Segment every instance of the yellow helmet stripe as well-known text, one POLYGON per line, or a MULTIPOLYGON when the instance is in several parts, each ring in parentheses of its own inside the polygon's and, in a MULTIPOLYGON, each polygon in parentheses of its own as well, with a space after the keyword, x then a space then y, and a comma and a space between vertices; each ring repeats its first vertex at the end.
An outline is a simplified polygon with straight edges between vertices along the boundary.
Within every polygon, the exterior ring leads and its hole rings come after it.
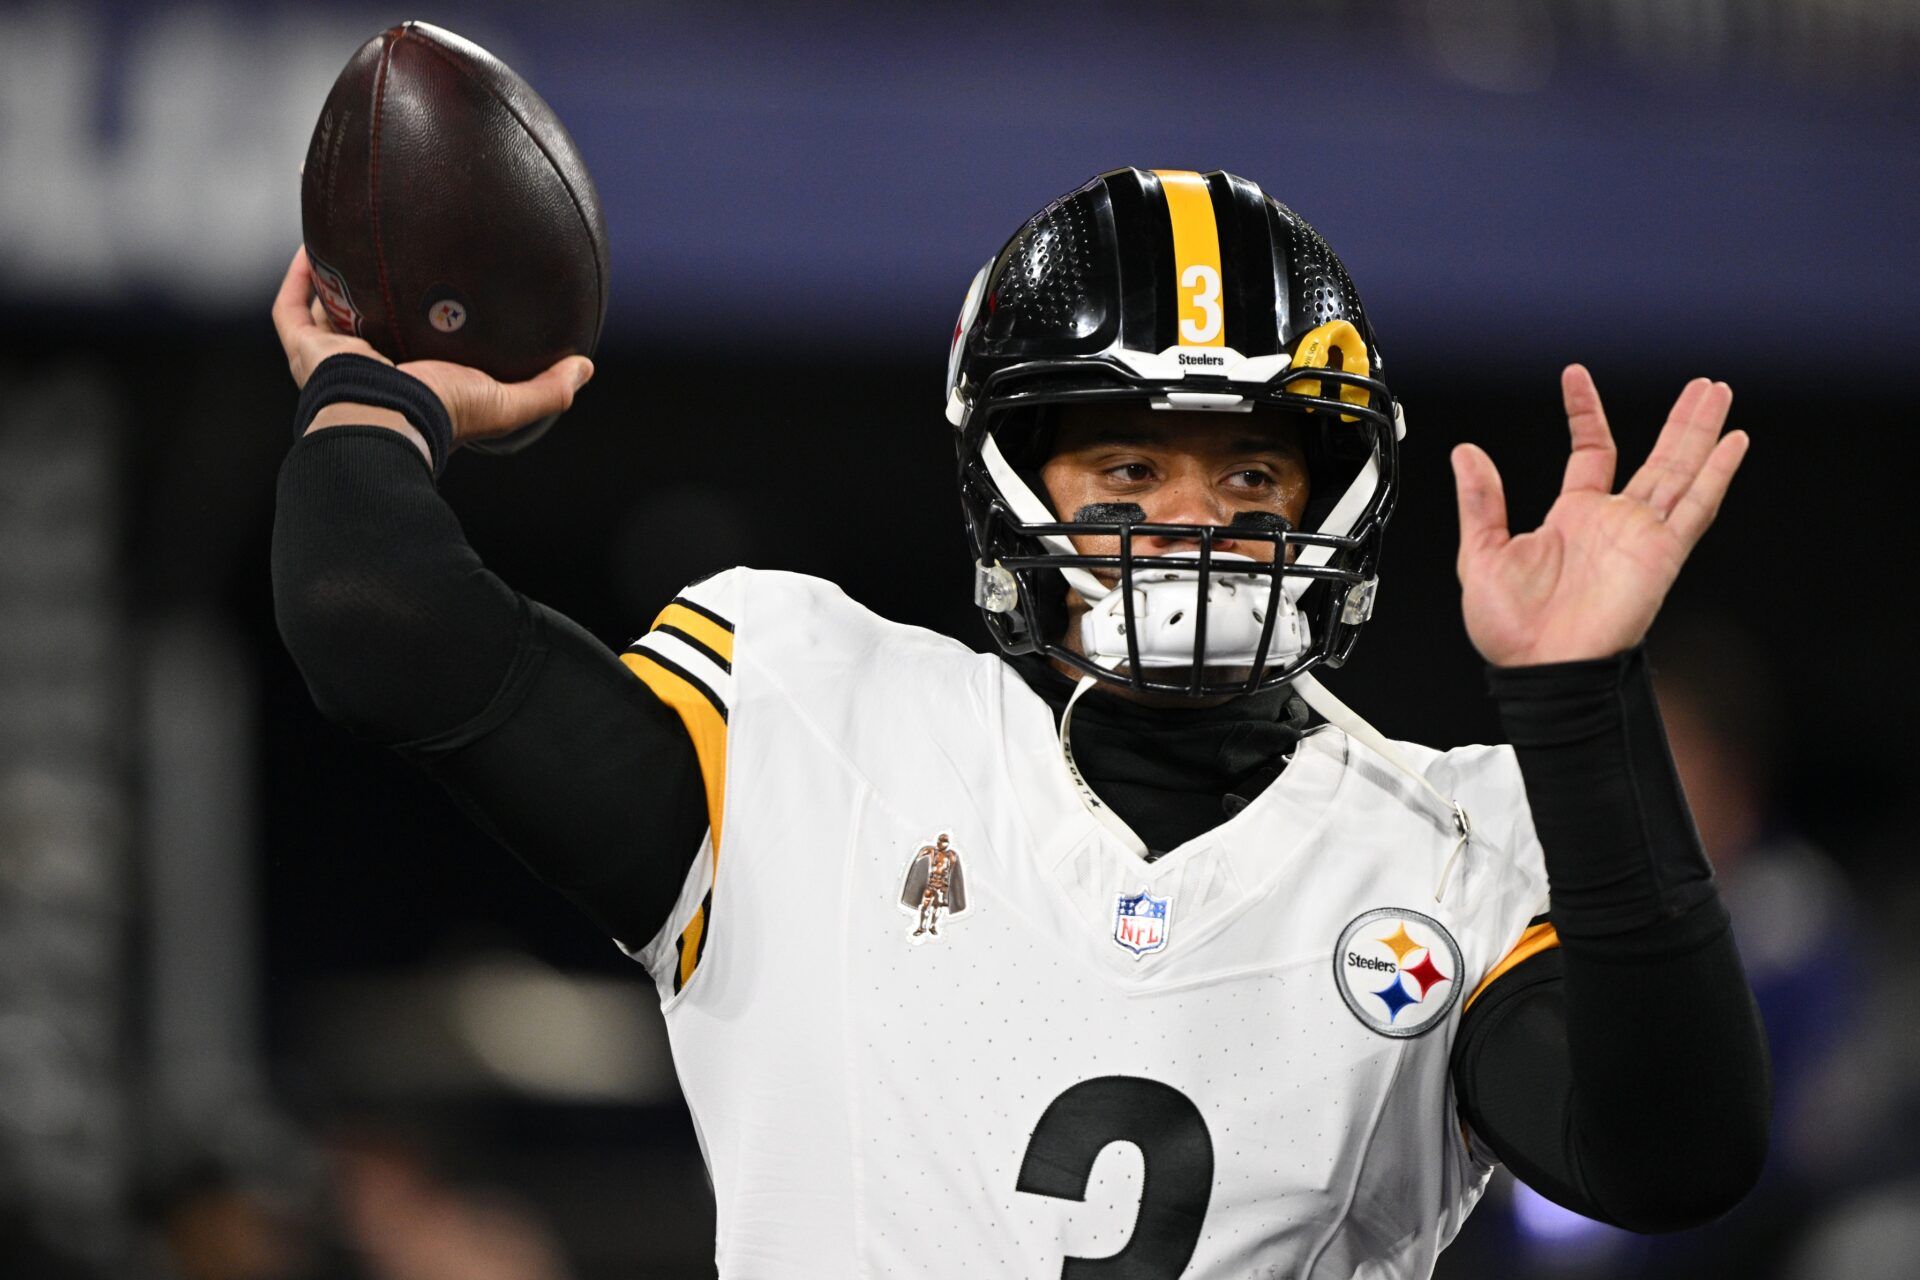
POLYGON ((1225 346, 1222 267, 1217 225, 1209 189, 1204 179, 1194 171, 1155 170, 1168 205, 1174 248, 1179 346, 1225 346))

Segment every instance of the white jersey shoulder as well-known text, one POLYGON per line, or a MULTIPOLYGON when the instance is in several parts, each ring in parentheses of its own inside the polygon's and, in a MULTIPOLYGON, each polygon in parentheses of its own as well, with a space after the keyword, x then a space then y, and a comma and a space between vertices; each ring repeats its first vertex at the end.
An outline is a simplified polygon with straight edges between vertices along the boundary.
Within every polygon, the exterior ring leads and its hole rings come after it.
POLYGON ((1059 1274, 1067 1259, 1128 1254, 1171 1276, 1423 1277, 1478 1195, 1488 1169, 1463 1143, 1447 1062, 1462 1009, 1522 937, 1545 889, 1511 751, 1402 749, 1474 822, 1466 848, 1410 779, 1335 729, 1308 734, 1276 781, 1233 817, 1149 864, 1088 811, 1061 755, 1052 711, 1005 662, 934 633, 885 621, 820 579, 735 569, 687 589, 622 660, 687 721, 707 786, 711 831, 667 928, 632 950, 652 971, 716 1192, 721 1276, 927 1276, 1059 1274))
MULTIPOLYGON (((1458 803, 1469 824, 1472 839, 1462 853, 1467 875, 1477 887, 1485 883, 1475 872, 1498 869, 1534 894, 1527 917, 1545 915, 1548 905, 1544 865, 1515 751, 1508 745, 1469 745, 1443 750, 1411 742, 1395 741, 1393 747, 1419 770, 1438 792, 1458 803)), ((1409 807, 1418 807, 1417 785, 1383 759, 1350 740, 1349 749, 1356 757, 1356 767, 1380 792, 1409 807)), ((1448 886, 1438 886, 1450 899, 1455 891, 1450 880, 1448 886)))

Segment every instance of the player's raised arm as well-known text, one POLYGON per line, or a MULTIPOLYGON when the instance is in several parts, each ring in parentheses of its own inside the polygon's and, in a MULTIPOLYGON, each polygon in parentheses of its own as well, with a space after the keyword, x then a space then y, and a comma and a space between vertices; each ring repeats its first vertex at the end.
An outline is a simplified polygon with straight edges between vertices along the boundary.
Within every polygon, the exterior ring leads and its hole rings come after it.
POLYGON ((591 369, 582 358, 564 361, 529 383, 504 385, 475 370, 431 361, 393 368, 360 339, 337 334, 315 316, 305 254, 298 254, 276 300, 273 315, 309 420, 280 472, 272 555, 274 599, 279 629, 321 711, 361 737, 394 748, 432 773, 486 829, 623 942, 638 946, 663 923, 708 823, 695 753, 677 716, 577 624, 514 591, 482 565, 433 483, 438 462, 461 440, 503 433, 564 408, 591 369))
POLYGON ((1469 1002, 1452 1065, 1463 1112, 1477 1135, 1533 1189, 1588 1216, 1645 1232, 1697 1226, 1731 1209, 1757 1180, 1767 1148, 1770 1085, 1764 1039, 1731 931, 1668 750, 1641 641, 1688 555, 1715 515, 1749 443, 1743 432, 1722 433, 1732 396, 1726 384, 1696 378, 1682 391, 1650 457, 1616 495, 1614 443, 1590 375, 1575 364, 1562 377, 1572 447, 1561 494, 1540 530, 1510 534, 1498 475, 1487 455, 1469 444, 1455 451, 1462 538, 1459 567, 1468 633, 1489 665, 1489 683, 1515 751, 1551 888, 1553 945, 1507 967, 1469 1002))

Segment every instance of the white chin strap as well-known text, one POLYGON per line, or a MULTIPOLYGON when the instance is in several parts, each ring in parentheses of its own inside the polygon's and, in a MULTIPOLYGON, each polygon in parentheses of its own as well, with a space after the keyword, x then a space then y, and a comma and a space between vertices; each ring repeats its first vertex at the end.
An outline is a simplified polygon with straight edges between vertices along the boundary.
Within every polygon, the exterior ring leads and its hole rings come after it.
MULTIPOLYGON (((1014 515, 1027 524, 1049 524, 1060 522, 1006 460, 992 435, 988 434, 982 444, 981 455, 989 473, 1014 515)), ((1070 585, 1090 605, 1109 594, 1109 589, 1085 569, 1066 567, 1059 570, 1070 585)), ((1063 555, 1076 554, 1069 538, 1063 535, 1044 535, 1039 539, 1050 552, 1063 555)))

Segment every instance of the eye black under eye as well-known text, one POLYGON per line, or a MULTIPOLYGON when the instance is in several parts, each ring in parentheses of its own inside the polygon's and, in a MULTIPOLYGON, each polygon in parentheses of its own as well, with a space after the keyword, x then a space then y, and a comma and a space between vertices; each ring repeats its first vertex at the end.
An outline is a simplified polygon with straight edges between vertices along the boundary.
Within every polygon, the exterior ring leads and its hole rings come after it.
POLYGON ((1295 527, 1283 514, 1267 511, 1242 511, 1236 513, 1229 523, 1231 528, 1276 533, 1287 532, 1295 527))

